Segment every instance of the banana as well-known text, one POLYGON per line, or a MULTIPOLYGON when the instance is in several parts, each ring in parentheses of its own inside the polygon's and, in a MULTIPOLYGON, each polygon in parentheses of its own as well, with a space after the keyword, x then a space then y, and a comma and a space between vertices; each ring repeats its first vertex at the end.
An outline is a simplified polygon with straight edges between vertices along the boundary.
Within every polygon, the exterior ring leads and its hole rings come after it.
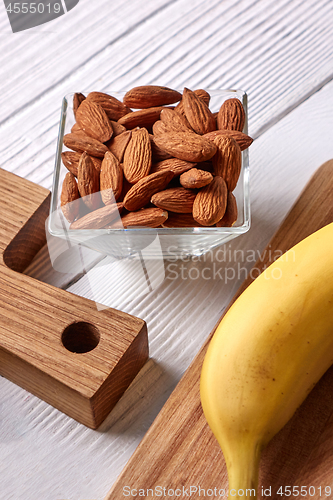
POLYGON ((229 483, 229 499, 238 500, 248 497, 254 500, 257 494, 260 455, 263 449, 271 439, 289 420, 317 382, 333 362, 333 223, 319 230, 299 243, 269 266, 238 298, 221 321, 208 347, 201 372, 200 389, 202 407, 208 423, 219 443, 224 455, 228 471, 229 483))

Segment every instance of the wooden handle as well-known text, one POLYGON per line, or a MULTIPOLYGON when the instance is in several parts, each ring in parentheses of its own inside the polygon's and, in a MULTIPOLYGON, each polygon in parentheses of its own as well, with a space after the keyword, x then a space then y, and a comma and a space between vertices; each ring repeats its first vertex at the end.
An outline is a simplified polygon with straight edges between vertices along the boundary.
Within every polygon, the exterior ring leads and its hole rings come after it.
POLYGON ((0 298, 0 374, 41 398, 70 416, 90 427, 97 429, 148 358, 148 344, 146 324, 143 320, 113 309, 108 309, 98 312, 95 303, 38 281, 21 273, 45 242, 45 220, 48 214, 50 194, 47 190, 0 169, 0 288, 2 292, 0 298))

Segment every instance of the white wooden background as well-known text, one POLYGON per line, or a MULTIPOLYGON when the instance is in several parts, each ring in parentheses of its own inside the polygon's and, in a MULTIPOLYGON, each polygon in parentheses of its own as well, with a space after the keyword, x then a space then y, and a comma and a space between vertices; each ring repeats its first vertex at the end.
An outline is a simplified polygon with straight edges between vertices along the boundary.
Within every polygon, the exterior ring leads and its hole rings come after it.
MULTIPOLYGON (((51 189, 62 95, 75 91, 98 90, 123 90, 139 84, 159 84, 180 88, 241 88, 249 93, 249 133, 256 139, 250 149, 252 217, 251 231, 228 244, 228 250, 259 251, 263 249, 313 172, 325 161, 333 157, 333 0, 123 0, 80 0, 79 5, 66 15, 44 26, 22 33, 12 34, 2 1, 0 7, 0 166, 51 189)), ((134 262, 110 263, 108 279, 104 279, 101 266, 94 267, 83 277, 56 273, 50 267, 45 249, 27 271, 31 275, 90 298, 97 298, 100 302, 142 317, 148 323, 151 359, 98 431, 89 430, 3 378, 0 379, 0 500, 102 500, 214 325, 245 275, 225 282, 219 278, 208 280, 188 278, 192 269, 200 270, 208 264, 201 261, 178 262, 176 269, 183 265, 186 279, 178 278, 167 268, 165 281, 152 292, 147 293, 134 262), (99 279, 99 286, 93 297, 90 282, 99 279)), ((230 266, 236 270, 239 262, 230 262, 230 266)), ((240 263, 249 270, 252 262, 240 263)))

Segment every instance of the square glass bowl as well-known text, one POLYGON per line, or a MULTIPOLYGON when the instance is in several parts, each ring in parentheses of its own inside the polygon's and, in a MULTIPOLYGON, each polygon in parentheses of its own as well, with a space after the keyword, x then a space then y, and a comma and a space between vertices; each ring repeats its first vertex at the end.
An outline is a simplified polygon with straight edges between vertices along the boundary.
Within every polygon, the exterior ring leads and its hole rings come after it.
MULTIPOLYGON (((73 109, 73 94, 69 94, 63 99, 55 165, 50 214, 47 225, 49 233, 53 236, 66 240, 69 245, 82 245, 118 259, 139 255, 143 252, 146 258, 158 258, 192 256, 200 256, 229 241, 237 236, 246 232, 250 227, 249 172, 249 162, 248 149, 242 151, 242 165, 240 177, 233 193, 236 197, 238 210, 238 219, 232 227, 159 228, 155 229, 142 227, 129 228, 74 230, 69 229, 70 225, 63 215, 60 206, 60 198, 63 180, 68 171, 62 162, 61 153, 67 149, 63 144, 64 135, 70 133, 75 121, 73 109)), ((242 101, 246 116, 243 132, 247 134, 247 94, 241 90, 213 90, 207 89, 211 97, 210 108, 213 113, 218 111, 223 102, 228 99, 237 97, 242 101)), ((122 101, 125 92, 104 91, 122 101)))

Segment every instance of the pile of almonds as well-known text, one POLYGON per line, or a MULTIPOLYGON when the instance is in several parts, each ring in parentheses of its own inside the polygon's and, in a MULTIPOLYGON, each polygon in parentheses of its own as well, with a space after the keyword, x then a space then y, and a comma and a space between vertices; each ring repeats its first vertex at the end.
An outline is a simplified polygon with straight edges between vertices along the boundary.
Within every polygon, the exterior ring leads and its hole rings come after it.
POLYGON ((80 93, 74 94, 73 109, 76 121, 69 134, 64 136, 64 144, 70 151, 62 152, 62 161, 68 170, 62 186, 61 205, 64 215, 71 224, 69 229, 91 229, 144 226, 149 227, 193 227, 208 226, 231 227, 237 219, 237 203, 233 193, 240 175, 242 160, 241 151, 249 147, 253 140, 242 132, 245 121, 245 114, 241 101, 235 98, 225 100, 216 114, 209 110, 210 95, 203 89, 192 91, 184 87, 183 94, 169 88, 149 85, 134 88, 126 93, 122 102, 111 95, 94 91, 85 96, 80 93))

